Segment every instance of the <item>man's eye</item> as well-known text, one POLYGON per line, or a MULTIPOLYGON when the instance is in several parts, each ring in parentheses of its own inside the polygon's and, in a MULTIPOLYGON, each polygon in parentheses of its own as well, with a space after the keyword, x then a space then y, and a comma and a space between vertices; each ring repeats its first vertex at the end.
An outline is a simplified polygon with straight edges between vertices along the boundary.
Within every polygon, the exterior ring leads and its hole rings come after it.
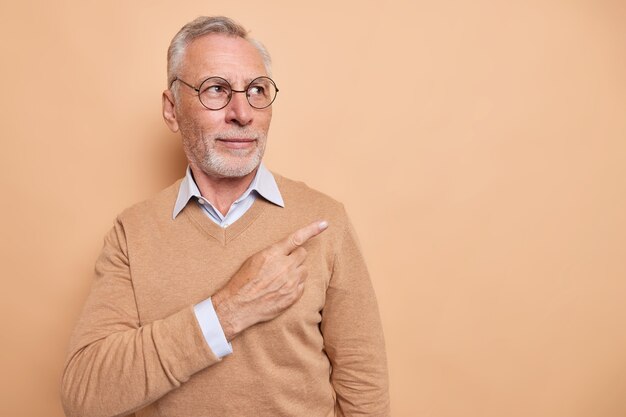
POLYGON ((258 86, 253 86, 249 87, 248 92, 249 95, 264 95, 265 93, 265 89, 263 86, 257 85, 258 86))
POLYGON ((224 92, 225 92, 225 88, 223 86, 217 85, 209 85, 204 91, 205 93, 214 94, 220 94, 224 92))

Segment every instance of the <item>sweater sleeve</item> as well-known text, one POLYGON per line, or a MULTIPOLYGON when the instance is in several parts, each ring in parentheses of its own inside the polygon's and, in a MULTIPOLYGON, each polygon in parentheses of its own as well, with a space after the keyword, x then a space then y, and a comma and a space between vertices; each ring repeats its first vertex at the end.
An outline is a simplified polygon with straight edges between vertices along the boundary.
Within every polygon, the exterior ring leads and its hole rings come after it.
POLYGON ((321 327, 326 351, 332 365, 331 382, 336 393, 336 416, 357 416, 389 416, 390 411, 388 387, 388 376, 383 333, 376 300, 367 269, 352 226, 348 221, 341 245, 336 255, 323 310, 321 327))
POLYGON ((195 373, 219 361, 207 345, 191 305, 167 317, 141 325, 135 299, 123 226, 119 220, 106 237, 103 250, 96 263, 95 276, 90 293, 71 339, 69 355, 63 372, 61 393, 63 406, 68 417, 96 417, 123 416, 150 404, 186 381, 195 373))

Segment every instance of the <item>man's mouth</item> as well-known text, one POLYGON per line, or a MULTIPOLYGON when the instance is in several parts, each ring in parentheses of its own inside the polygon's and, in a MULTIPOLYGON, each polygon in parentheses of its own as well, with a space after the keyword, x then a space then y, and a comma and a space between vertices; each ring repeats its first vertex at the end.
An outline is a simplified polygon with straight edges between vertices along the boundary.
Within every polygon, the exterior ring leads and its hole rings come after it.
POLYGON ((250 147, 254 145, 257 139, 245 138, 218 138, 217 141, 221 143, 225 147, 233 149, 244 149, 250 147))

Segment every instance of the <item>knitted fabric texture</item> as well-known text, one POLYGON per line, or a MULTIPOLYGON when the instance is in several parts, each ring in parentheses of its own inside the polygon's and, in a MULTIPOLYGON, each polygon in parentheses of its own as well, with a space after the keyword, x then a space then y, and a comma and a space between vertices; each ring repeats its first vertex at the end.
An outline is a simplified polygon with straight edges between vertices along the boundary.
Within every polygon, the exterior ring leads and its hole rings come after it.
POLYGON ((120 214, 105 239, 103 251, 97 261, 92 288, 73 334, 62 383, 62 398, 66 414, 71 417, 122 416, 133 413, 138 417, 275 416, 387 416, 389 412, 388 379, 383 334, 374 293, 354 231, 341 204, 303 184, 274 174, 285 203, 284 209, 259 198, 243 217, 224 230, 213 223, 193 199, 174 220, 172 214, 180 180, 151 199, 133 206, 120 214), (275 319, 248 328, 232 341, 233 353, 219 360, 206 343, 193 311, 193 305, 209 297, 224 285, 248 257, 281 239, 301 227, 321 218, 329 221, 329 228, 305 244, 309 273, 302 298, 275 319))

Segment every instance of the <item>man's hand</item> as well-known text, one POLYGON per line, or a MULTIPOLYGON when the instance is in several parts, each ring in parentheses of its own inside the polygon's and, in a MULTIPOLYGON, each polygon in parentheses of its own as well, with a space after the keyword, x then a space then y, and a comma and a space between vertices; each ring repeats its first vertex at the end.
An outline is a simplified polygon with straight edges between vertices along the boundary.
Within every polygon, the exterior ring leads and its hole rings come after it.
POLYGON ((300 298, 304 289, 304 282, 309 272, 303 264, 307 255, 306 250, 301 246, 306 242, 326 229, 329 225, 324 221, 318 221, 300 229, 283 239, 248 258, 225 286, 212 296, 213 303, 227 340, 230 341, 247 328, 257 323, 271 320, 279 315, 300 298))

